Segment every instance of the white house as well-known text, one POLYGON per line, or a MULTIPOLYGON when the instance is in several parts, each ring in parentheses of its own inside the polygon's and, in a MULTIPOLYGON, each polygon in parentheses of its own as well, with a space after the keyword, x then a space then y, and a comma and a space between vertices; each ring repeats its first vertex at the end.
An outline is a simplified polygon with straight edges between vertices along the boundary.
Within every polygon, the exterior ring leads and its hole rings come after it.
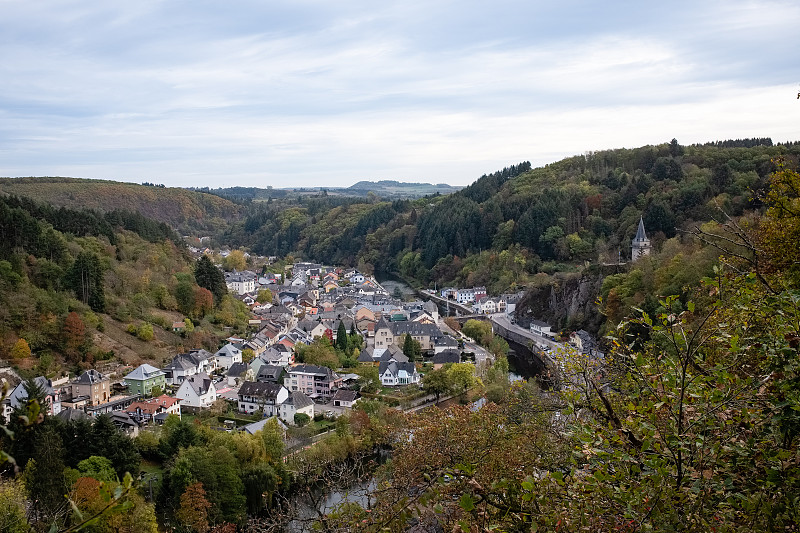
POLYGON ((290 425, 295 425, 294 418, 295 414, 300 413, 307 414, 312 421, 314 417, 314 411, 315 403, 306 395, 299 391, 295 391, 288 394, 287 398, 278 406, 278 417, 290 425))
POLYGON ((387 386, 396 386, 413 384, 417 384, 420 380, 420 376, 416 369, 414 363, 408 362, 387 361, 381 363, 379 367, 379 375, 382 385, 387 386))
POLYGON ((456 293, 456 299, 460 304, 470 303, 475 301, 475 292, 471 289, 458 289, 456 293))
MULTIPOLYGON (((60 392, 57 387, 53 387, 53 382, 45 377, 41 376, 34 378, 34 382, 41 388, 44 393, 46 406, 42 406, 44 411, 51 415, 57 415, 61 410, 61 405, 60 392)), ((11 409, 15 408, 27 401, 28 394, 25 388, 25 382, 23 381, 17 385, 9 395, 10 405, 11 409)))
POLYGON ((228 369, 235 363, 242 363, 242 351, 231 343, 228 343, 215 353, 218 367, 228 369))
POLYGON ((255 291, 256 287, 257 278, 253 273, 247 272, 234 272, 225 274, 227 288, 232 291, 240 295, 255 291))
POLYGON ((238 408, 240 413, 251 414, 260 409, 263 410, 264 416, 268 416, 279 415, 278 406, 284 402, 289 397, 289 393, 288 389, 276 383, 266 382, 255 382, 245 381, 240 388, 238 394, 238 408))
POLYGON ((334 395, 331 400, 333 405, 339 407, 352 408, 359 398, 358 392, 345 389, 338 389, 334 395))
POLYGON ((199 408, 209 408, 217 399, 217 393, 213 381, 205 372, 187 377, 180 386, 176 394, 176 398, 180 399, 183 406, 199 408))
POLYGON ((545 322, 537 320, 532 320, 530 328, 532 333, 545 337, 552 338, 553 334, 551 331, 551 326, 545 322))

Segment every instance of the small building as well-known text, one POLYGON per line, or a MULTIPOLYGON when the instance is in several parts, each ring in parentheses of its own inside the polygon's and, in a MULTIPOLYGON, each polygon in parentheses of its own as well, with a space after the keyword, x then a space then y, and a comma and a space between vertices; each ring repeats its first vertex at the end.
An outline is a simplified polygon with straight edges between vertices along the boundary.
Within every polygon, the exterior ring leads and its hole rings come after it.
POLYGON ((313 420, 315 413, 315 403, 306 395, 299 391, 294 391, 289 393, 287 397, 278 407, 279 417, 290 425, 295 425, 294 417, 298 413, 306 414, 309 418, 313 420))
POLYGON ((176 393, 176 397, 180 399, 183 405, 200 409, 203 408, 209 408, 217 399, 216 387, 210 377, 204 373, 200 373, 189 377, 183 382, 176 393))
POLYGON ((246 363, 241 362, 237 363, 234 363, 228 370, 226 374, 227 382, 229 386, 233 387, 246 380, 249 372, 251 376, 254 374, 246 363))
POLYGON ((456 339, 448 335, 445 335, 436 340, 434 347, 434 354, 438 354, 447 350, 458 349, 459 343, 456 339))
POLYGON ((219 350, 215 355, 218 367, 228 369, 235 363, 242 363, 242 352, 240 348, 230 343, 228 343, 219 350))
POLYGON ((331 400, 333 405, 339 407, 352 408, 354 404, 358 401, 359 397, 359 392, 345 389, 338 389, 334 395, 331 400))
POLYGON ((434 356, 432 362, 435 370, 440 368, 444 365, 450 363, 461 363, 461 352, 457 349, 448 349, 437 353, 434 356))
POLYGON ((162 391, 166 384, 166 375, 163 371, 148 364, 143 364, 124 377, 124 381, 127 383, 129 392, 133 394, 139 394, 148 396, 152 394, 152 389, 157 388, 162 391))
POLYGON ((87 396, 89 399, 88 403, 93 406, 108 402, 111 395, 111 379, 94 369, 89 369, 83 373, 71 383, 72 397, 87 396))
POLYGON ((537 320, 533 320, 530 325, 530 329, 532 333, 545 337, 551 338, 555 337, 551 330, 551 326, 547 323, 542 321, 537 320))
POLYGON ((279 383, 285 372, 285 368, 281 366, 264 364, 260 367, 256 376, 256 381, 261 382, 266 382, 279 383))

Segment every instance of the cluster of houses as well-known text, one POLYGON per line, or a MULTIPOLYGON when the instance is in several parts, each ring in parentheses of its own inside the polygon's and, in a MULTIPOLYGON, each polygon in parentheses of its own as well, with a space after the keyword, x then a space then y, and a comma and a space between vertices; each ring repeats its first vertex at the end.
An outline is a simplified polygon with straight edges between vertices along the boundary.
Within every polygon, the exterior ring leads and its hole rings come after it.
MULTIPOLYGON (((355 374, 341 375, 327 367, 294 363, 297 346, 311 344, 315 338, 325 336, 335 343, 340 324, 368 339, 367 345, 358 358, 358 363, 378 366, 381 384, 389 387, 419 384, 421 376, 416 367, 402 352, 406 335, 410 335, 431 358, 435 367, 462 360, 457 340, 443 334, 437 326, 438 308, 431 302, 401 302, 393 298, 371 277, 354 270, 347 271, 311 263, 297 263, 292 270, 294 274, 281 285, 274 276, 259 276, 252 272, 235 272, 225 275, 229 288, 237 297, 250 306, 254 331, 248 338, 229 338, 227 344, 214 353, 201 349, 178 354, 160 368, 144 363, 115 380, 92 368, 73 379, 49 380, 43 377, 35 378, 46 394, 49 414, 71 419, 108 414, 121 429, 134 434, 142 424, 161 424, 170 414, 208 409, 220 398, 235 402, 239 412, 246 414, 261 412, 266 417, 275 416, 287 424, 294 424, 296 414, 301 413, 313 418, 315 407, 322 403, 344 408, 352 407, 359 395, 348 386, 358 378, 355 374), (273 292, 273 303, 263 305, 256 302, 257 291, 265 287, 273 292), (249 361, 242 360, 245 349, 253 350, 254 358, 249 361)), ((5 417, 27 397, 23 385, 19 382, 2 404, 5 417)))
POLYGON ((485 287, 480 286, 471 288, 458 288, 450 287, 444 288, 439 291, 441 298, 448 300, 452 300, 462 305, 470 306, 475 314, 489 314, 502 313, 513 314, 519 301, 522 297, 522 293, 508 294, 504 294, 497 297, 489 297, 485 287))

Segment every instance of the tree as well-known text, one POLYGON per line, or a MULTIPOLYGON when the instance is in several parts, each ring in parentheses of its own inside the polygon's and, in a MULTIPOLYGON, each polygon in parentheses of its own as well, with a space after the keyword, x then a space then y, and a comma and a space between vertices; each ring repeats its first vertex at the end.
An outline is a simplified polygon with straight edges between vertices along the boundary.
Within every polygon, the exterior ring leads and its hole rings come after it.
POLYGON ((207 533, 210 528, 208 520, 208 511, 212 504, 206 498, 206 493, 203 488, 203 484, 198 481, 189 485, 180 497, 180 506, 175 515, 178 521, 193 532, 200 533, 207 533))
POLYGON ((214 301, 212 293, 207 289, 197 286, 193 288, 193 298, 192 315, 193 317, 202 318, 212 310, 214 301))
POLYGON ((195 264, 194 274, 196 283, 200 286, 210 291, 214 296, 215 302, 219 303, 228 292, 225 280, 224 275, 211 261, 207 256, 203 255, 195 264))
POLYGON ((246 269, 246 259, 242 250, 234 250, 223 260, 224 268, 229 271, 238 270, 240 271, 246 269))
POLYGON ((0 531, 7 533, 27 533, 31 530, 26 517, 26 510, 27 504, 25 490, 22 484, 19 480, 9 479, 0 481, 0 531))
POLYGON ((330 368, 338 368, 340 363, 339 359, 329 341, 326 337, 319 337, 313 341, 311 345, 299 347, 298 354, 304 363, 321 366, 326 366, 330 368))
POLYGON ((172 466, 165 475, 166 493, 174 501, 179 500, 188 485, 197 482, 202 483, 207 499, 211 504, 208 511, 208 523, 215 524, 223 522, 238 522, 246 516, 246 498, 241 478, 239 473, 240 467, 233 453, 223 445, 211 445, 205 446, 192 446, 180 450, 172 466))
POLYGON ((262 304, 267 304, 273 302, 273 296, 272 292, 268 289, 259 289, 256 300, 262 304))
POLYGON ((475 374, 475 366, 470 363, 454 363, 447 370, 447 375, 454 388, 463 394, 476 383, 475 374))
POLYGON ((77 313, 73 311, 67 315, 64 321, 64 325, 62 330, 64 341, 64 351, 72 362, 76 362, 80 361, 85 350, 86 342, 86 329, 83 321, 77 313))
POLYGON ((449 393, 452 389, 453 383, 450 376, 445 368, 441 368, 427 373, 422 377, 422 385, 423 391, 427 394, 435 394, 437 403, 439 400, 441 395, 449 393))
POLYGON ((402 350, 404 354, 408 357, 410 361, 413 361, 414 354, 413 339, 410 334, 406 334, 404 337, 403 347, 402 350))
POLYGON ((187 280, 182 280, 177 284, 175 291, 175 297, 180 311, 185 315, 191 316, 194 311, 195 288, 191 282, 187 280))
POLYGON ((12 359, 17 360, 26 359, 31 357, 31 350, 26 340, 20 337, 16 342, 12 348, 10 355, 12 359))
POLYGON ((378 368, 372 365, 359 366, 354 372, 360 376, 357 382, 360 391, 367 393, 375 393, 379 389, 381 384, 379 375, 378 368))
POLYGON ((413 362, 417 360, 421 355, 421 344, 417 340, 412 338, 410 334, 406 334, 404 338, 403 346, 402 350, 405 355, 409 358, 409 361, 413 362))
POLYGON ((103 282, 103 267, 97 255, 91 252, 83 251, 78 256, 70 269, 67 273, 67 282, 70 288, 74 290, 78 299, 84 303, 89 305, 93 311, 102 312, 105 310, 105 300, 103 282))
POLYGON ((136 336, 141 340, 147 342, 151 341, 154 337, 154 333, 153 326, 148 323, 142 323, 137 329, 136 336))
POLYGON ((304 413, 295 413, 294 418, 294 422, 298 427, 302 427, 308 424, 311 420, 310 416, 304 413))
POLYGON ((477 342, 485 346, 490 343, 493 335, 492 332, 492 327, 489 322, 475 319, 469 319, 464 325, 462 329, 462 333, 472 338, 477 342))
POLYGON ((52 427, 46 427, 40 434, 32 459, 27 464, 24 477, 26 486, 30 499, 36 502, 34 511, 37 521, 49 523, 62 522, 66 516, 68 505, 64 495, 68 491, 64 472, 63 447, 60 437, 52 427))
POLYGON ((348 349, 348 338, 346 329, 344 323, 341 319, 337 330, 336 343, 336 348, 342 352, 346 353, 348 349))
POLYGON ((242 352, 242 361, 249 364, 255 357, 255 351, 249 348, 245 348, 242 352))
POLYGON ((111 462, 118 476, 121 480, 126 473, 138 473, 141 458, 133 440, 117 428, 109 416, 101 415, 95 419, 90 433, 86 439, 87 448, 91 455, 105 457, 111 462))
POLYGON ((503 338, 498 336, 494 336, 491 341, 487 347, 490 352, 494 355, 498 357, 505 357, 508 355, 509 347, 508 342, 503 338))
POLYGON ((110 460, 105 457, 99 456, 91 456, 77 463, 77 469, 85 476, 91 477, 98 481, 111 482, 117 480, 117 475, 110 460))

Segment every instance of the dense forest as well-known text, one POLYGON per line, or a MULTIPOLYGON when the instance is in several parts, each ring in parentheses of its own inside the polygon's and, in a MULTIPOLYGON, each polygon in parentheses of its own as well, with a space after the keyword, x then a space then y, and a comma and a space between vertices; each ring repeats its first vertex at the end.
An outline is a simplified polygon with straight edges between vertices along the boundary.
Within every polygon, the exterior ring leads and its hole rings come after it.
MULTIPOLYGON (((572 302, 567 313, 535 304, 543 299, 555 302, 572 296, 563 288, 602 284, 602 295, 613 326, 629 306, 638 305, 654 312, 658 295, 675 294, 710 272, 717 254, 690 234, 704 224, 761 209, 766 180, 780 160, 793 166, 800 155, 798 143, 774 144, 770 138, 751 138, 684 146, 676 140, 658 145, 586 153, 534 169, 527 161, 478 178, 473 184, 453 194, 387 201, 371 194, 368 198, 327 195, 325 191, 293 195, 252 188, 224 189, 236 203, 206 193, 183 191, 194 196, 184 198, 174 189, 95 181, 92 193, 99 198, 121 197, 104 208, 147 203, 163 207, 144 212, 170 225, 212 235, 212 245, 249 249, 252 253, 358 267, 366 272, 396 272, 420 286, 486 286, 490 294, 529 290, 522 312, 551 321, 557 328, 600 330, 606 321, 589 302, 572 302), (641 216, 653 245, 653 256, 630 269, 630 265, 610 266, 628 262, 631 241, 641 216), (165 207, 159 195, 170 201, 180 198, 179 209, 165 207), (268 191, 270 198, 255 197, 268 191)), ((98 209, 97 199, 87 200, 81 180, 27 178, 22 180, 0 180, 0 188, 67 206, 83 203, 98 209)))
MULTIPOLYGON (((699 226, 761 209, 767 179, 781 161, 794 166, 800 155, 798 143, 775 144, 768 138, 731 140, 683 147, 676 139, 661 145, 587 153, 534 169, 527 161, 479 178, 471 185, 452 195, 391 202, 318 197, 287 204, 279 202, 254 206, 246 219, 220 236, 221 241, 265 254, 286 255, 358 267, 366 271, 397 272, 423 286, 487 286, 491 295, 526 288, 539 295, 543 287, 561 286, 591 275, 597 279, 614 325, 630 305, 642 305, 654 312, 658 295, 676 294, 709 273, 718 254, 690 235, 699 226), (634 267, 603 268, 630 261, 630 243, 641 216, 654 248, 653 256, 634 267)), ((605 320, 597 313, 558 314, 545 309, 540 317, 552 320, 557 327, 599 329, 605 320)))
POLYGON ((230 201, 211 194, 204 194, 179 188, 169 188, 147 184, 141 185, 100 180, 49 177, 26 178, 0 178, 0 193, 29 198, 58 207, 95 210, 105 212, 119 211, 139 214, 159 222, 163 222, 182 234, 207 234, 212 233, 239 219, 242 213, 242 207, 230 201))
MULTIPOLYGON (((203 260, 196 264, 175 232, 162 222, 157 222, 138 213, 119 210, 103 212, 81 209, 58 208, 20 197, 0 196, 0 236, 5 244, 0 251, 0 358, 11 360, 25 374, 57 375, 61 369, 78 370, 100 360, 117 358, 128 364, 137 364, 142 360, 160 361, 177 349, 202 347, 215 348, 224 326, 245 330, 249 316, 242 304, 229 296, 213 285, 204 274, 203 260), (186 320, 189 332, 179 336, 172 332, 172 322, 186 320)), ((212 264, 212 271, 222 276, 212 264)))

